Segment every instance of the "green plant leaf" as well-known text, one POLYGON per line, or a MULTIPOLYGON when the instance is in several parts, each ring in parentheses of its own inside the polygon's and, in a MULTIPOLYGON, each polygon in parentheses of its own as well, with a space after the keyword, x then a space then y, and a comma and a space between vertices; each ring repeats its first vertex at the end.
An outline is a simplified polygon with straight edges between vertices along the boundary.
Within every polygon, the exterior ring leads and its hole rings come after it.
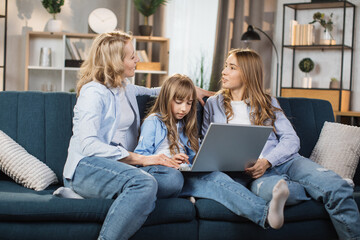
POLYGON ((45 9, 51 14, 53 14, 54 20, 56 14, 61 12, 61 8, 64 4, 64 0, 42 0, 42 4, 45 9))
POLYGON ((299 63, 299 67, 301 71, 307 73, 313 70, 314 66, 314 62, 309 58, 306 58, 302 59, 299 63))
POLYGON ((158 7, 162 5, 166 5, 168 1, 166 0, 133 0, 135 7, 136 8, 138 12, 140 12, 143 16, 148 17, 154 14, 158 7))

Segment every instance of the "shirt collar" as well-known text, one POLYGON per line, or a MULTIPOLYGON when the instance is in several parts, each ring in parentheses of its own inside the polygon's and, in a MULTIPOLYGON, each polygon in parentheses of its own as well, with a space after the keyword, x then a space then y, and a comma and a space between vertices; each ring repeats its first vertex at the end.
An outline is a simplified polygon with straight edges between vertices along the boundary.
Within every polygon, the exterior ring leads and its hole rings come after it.
MULTIPOLYGON (((116 88, 109 86, 108 84, 106 85, 109 90, 115 95, 119 94, 120 90, 121 90, 120 87, 114 87, 116 88)), ((122 83, 123 83, 123 87, 121 87, 125 90, 126 87, 129 82, 130 81, 126 78, 122 83)))

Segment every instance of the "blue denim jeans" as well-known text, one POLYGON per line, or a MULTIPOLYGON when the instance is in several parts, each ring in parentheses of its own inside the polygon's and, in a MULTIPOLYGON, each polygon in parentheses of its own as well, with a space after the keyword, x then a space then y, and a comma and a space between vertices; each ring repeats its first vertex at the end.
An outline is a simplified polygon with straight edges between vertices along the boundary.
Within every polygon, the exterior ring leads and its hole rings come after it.
POLYGON ((151 166, 143 167, 139 167, 143 170, 147 172, 153 176, 157 181, 158 187, 157 198, 170 198, 177 197, 180 193, 182 189, 184 183, 184 179, 182 174, 179 170, 172 168, 160 165, 153 165, 151 166))
POLYGON ((108 212, 99 235, 99 239, 128 239, 140 228, 154 208, 158 188, 158 181, 162 183, 159 186, 165 186, 169 183, 163 184, 163 180, 167 181, 172 176, 166 176, 167 169, 170 169, 169 173, 174 173, 175 180, 172 184, 159 192, 158 196, 173 196, 177 195, 183 184, 182 175, 179 179, 178 170, 168 168, 155 166, 142 169, 121 162, 108 160, 109 159, 98 157, 86 157, 79 162, 72 180, 64 180, 64 185, 71 188, 80 195, 86 198, 98 198, 115 199, 108 212), (174 192, 164 193, 168 190, 172 190, 174 192))
POLYGON ((181 196, 194 196, 194 197, 211 199, 220 203, 236 214, 244 217, 265 228, 268 209, 268 202, 262 198, 257 196, 245 187, 248 181, 246 178, 233 178, 222 172, 213 172, 211 173, 184 173, 185 183, 181 196))
POLYGON ((270 201, 272 198, 272 192, 275 185, 281 180, 286 180, 289 190, 289 196, 286 202, 286 206, 294 205, 306 200, 312 199, 307 195, 304 187, 300 183, 290 180, 290 177, 288 175, 278 172, 276 167, 267 170, 263 176, 253 181, 250 186, 251 191, 257 195, 257 196, 261 197, 267 201, 270 201))
POLYGON ((300 200, 302 193, 297 185, 301 185, 312 198, 323 203, 328 213, 340 239, 360 239, 360 218, 358 208, 353 198, 353 189, 347 182, 334 172, 324 168, 311 160, 300 156, 273 168, 262 177, 253 182, 252 190, 259 193, 259 195, 268 198, 273 186, 282 178, 290 182, 289 188, 291 197, 294 200, 300 200), (296 199, 294 195, 300 193, 300 198, 296 199), (295 188, 290 188, 291 184, 295 184, 295 188))

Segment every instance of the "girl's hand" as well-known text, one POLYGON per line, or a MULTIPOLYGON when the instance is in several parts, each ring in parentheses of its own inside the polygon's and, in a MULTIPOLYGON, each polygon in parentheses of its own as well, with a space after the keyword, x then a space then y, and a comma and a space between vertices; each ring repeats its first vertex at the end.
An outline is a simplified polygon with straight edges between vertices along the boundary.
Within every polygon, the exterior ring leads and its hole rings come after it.
POLYGON ((188 161, 189 157, 186 154, 182 153, 180 153, 175 155, 171 158, 174 160, 179 164, 183 163, 190 164, 189 159, 188 161))
POLYGON ((246 173, 250 175, 251 177, 256 179, 261 177, 270 166, 271 168, 271 166, 270 162, 266 159, 264 158, 260 158, 262 159, 258 159, 254 165, 254 166, 245 169, 246 173))
POLYGON ((143 166, 157 165, 161 165, 178 169, 180 166, 177 160, 172 159, 163 154, 161 154, 157 155, 143 156, 144 157, 143 166))

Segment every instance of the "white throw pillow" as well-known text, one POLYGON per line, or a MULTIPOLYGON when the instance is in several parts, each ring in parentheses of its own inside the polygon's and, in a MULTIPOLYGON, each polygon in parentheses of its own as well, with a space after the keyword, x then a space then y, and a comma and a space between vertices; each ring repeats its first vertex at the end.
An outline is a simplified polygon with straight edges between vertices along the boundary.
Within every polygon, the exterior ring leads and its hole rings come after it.
POLYGON ((45 164, 30 154, 22 147, 13 140, 6 134, 0 130, 0 169, 7 175, 12 178, 16 182, 26 187, 39 191, 43 190, 51 184, 59 182, 54 172, 45 164))
POLYGON ((359 160, 360 154, 360 127, 353 126, 330 122, 325 122, 321 132, 318 140, 311 154, 310 159, 326 168, 331 170, 335 172, 345 179, 348 178, 353 180, 359 160))

